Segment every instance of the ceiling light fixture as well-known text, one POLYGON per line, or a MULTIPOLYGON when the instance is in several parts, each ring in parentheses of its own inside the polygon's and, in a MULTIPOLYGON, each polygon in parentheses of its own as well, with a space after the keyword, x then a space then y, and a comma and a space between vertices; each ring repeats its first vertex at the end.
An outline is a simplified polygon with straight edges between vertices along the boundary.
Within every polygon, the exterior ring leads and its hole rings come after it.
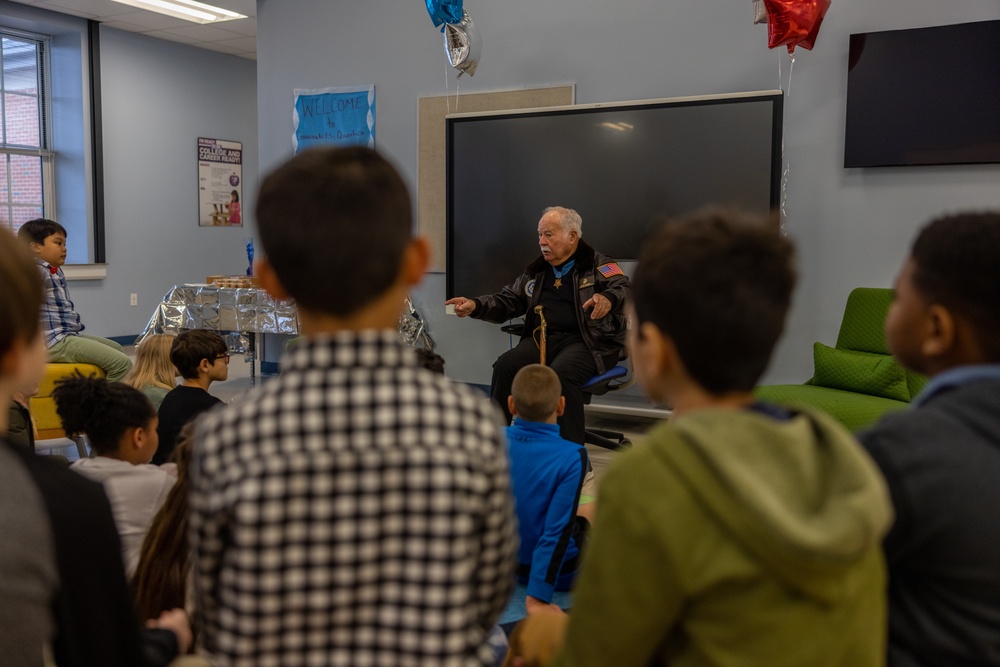
POLYGON ((112 1, 130 6, 201 24, 215 23, 243 18, 247 16, 232 11, 192 0, 114 0, 112 1))

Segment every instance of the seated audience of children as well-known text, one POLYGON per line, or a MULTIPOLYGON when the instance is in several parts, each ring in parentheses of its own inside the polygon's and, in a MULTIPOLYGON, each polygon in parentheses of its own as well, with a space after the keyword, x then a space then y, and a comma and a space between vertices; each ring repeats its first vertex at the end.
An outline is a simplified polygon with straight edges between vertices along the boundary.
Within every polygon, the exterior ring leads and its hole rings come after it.
POLYGON ((554 591, 568 591, 577 573, 586 537, 596 504, 579 505, 581 492, 588 466, 586 447, 561 437, 557 421, 566 407, 558 375, 550 368, 537 364, 524 366, 515 376, 507 405, 514 419, 506 431, 511 465, 511 478, 520 535, 518 578, 527 585, 526 607, 530 614, 543 605, 559 611, 551 602, 554 591))
POLYGON ((143 339, 136 349, 136 360, 132 369, 122 382, 139 390, 148 397, 155 409, 159 409, 167 393, 177 386, 176 378, 178 373, 170 359, 170 352, 174 337, 166 334, 154 334, 143 339))
POLYGON ((900 272, 885 331, 899 362, 932 378, 908 411, 893 414, 859 436, 872 457, 836 421, 818 410, 758 404, 752 393, 784 328, 795 280, 793 245, 767 224, 730 211, 704 211, 656 230, 643 246, 633 282, 630 351, 636 379, 655 401, 673 406, 675 418, 656 427, 635 449, 619 454, 602 481, 599 504, 578 505, 589 464, 585 447, 561 438, 557 421, 565 406, 557 374, 540 364, 522 368, 511 386, 507 465, 498 419, 486 401, 441 377, 443 359, 432 352, 405 348, 394 329, 405 294, 427 267, 427 245, 411 236, 409 196, 395 169, 371 150, 351 148, 309 150, 279 168, 263 182, 256 213, 268 257, 259 265, 261 284, 276 297, 297 299, 304 338, 288 356, 283 375, 243 402, 193 423, 195 416, 223 403, 207 390, 228 377, 229 355, 221 335, 201 330, 146 338, 124 383, 79 376, 59 382, 53 394, 67 434, 86 433, 96 456, 73 463, 75 474, 33 455, 33 427, 23 389, 37 383, 47 358, 98 364, 116 381, 128 372, 114 343, 87 336, 65 288, 65 229, 50 220, 33 220, 21 229, 36 259, 0 228, 0 397, 0 512, 6 546, 0 549, 0 653, 12 666, 43 664, 43 649, 59 666, 162 667, 192 642, 186 610, 200 609, 206 650, 219 664, 388 663, 494 664, 488 638, 516 577, 526 584, 528 617, 511 643, 510 664, 594 665, 684 664, 858 667, 1000 664, 1000 525, 991 512, 1000 499, 1000 318, 1000 213, 967 213, 937 218, 920 231, 900 272), (336 295, 317 283, 308 267, 339 264, 346 257, 359 267, 336 295), (550 599, 575 583, 573 609, 568 621, 550 599), (516 553, 515 508, 521 541, 516 553))
POLYGON ((155 516, 176 481, 176 467, 148 465, 158 447, 157 416, 148 399, 140 391, 122 383, 111 383, 101 378, 80 376, 60 381, 53 392, 57 411, 67 434, 86 434, 96 456, 74 462, 70 468, 94 481, 102 483, 110 501, 121 541, 123 561, 130 576, 135 570, 142 542, 155 516))
MULTIPOLYGON (((170 610, 141 630, 123 570, 119 542, 108 501, 101 486, 24 448, 15 448, 0 437, 0 524, 4 529, 0 560, 0 655, 5 666, 24 667, 55 663, 61 667, 163 667, 190 644, 190 631, 183 610, 170 610)), ((0 359, 0 404, 9 401, 16 390, 39 382, 44 369, 46 350, 39 319, 44 287, 29 252, 8 232, 0 228, 0 359)), ((7 411, 0 411, 0 434, 7 430, 7 411)))
POLYGON ((184 425, 202 413, 224 402, 207 392, 214 381, 225 381, 228 377, 230 357, 224 340, 217 332, 202 330, 183 331, 172 342, 169 358, 183 379, 181 384, 170 390, 163 399, 158 411, 160 447, 153 459, 153 464, 163 464, 169 460, 175 447, 177 438, 184 425))
POLYGON ((119 381, 127 375, 132 363, 119 344, 107 339, 83 334, 84 326, 69 295, 68 285, 61 267, 66 261, 67 253, 66 244, 67 232, 59 223, 45 219, 33 219, 24 223, 18 231, 19 237, 26 242, 36 258, 37 269, 43 279, 45 294, 41 317, 50 362, 85 363, 96 365, 104 371, 110 381, 119 381))
POLYGON ((781 334, 795 279, 792 244, 773 230, 725 212, 706 212, 664 226, 645 242, 633 282, 634 320, 629 351, 638 380, 651 397, 674 408, 675 420, 655 427, 642 444, 618 456, 603 479, 594 526, 577 583, 563 651, 554 664, 627 667, 663 664, 872 667, 884 664, 886 641, 885 570, 880 541, 891 521, 891 502, 878 470, 851 435, 828 415, 807 410, 796 411, 755 403, 752 392, 781 334))
POLYGON ((889 573, 889 667, 1000 665, 1000 523, 996 508, 1000 506, 1000 233, 1000 212, 948 215, 932 221, 920 231, 896 281, 895 296, 885 324, 889 346, 898 362, 931 378, 907 411, 890 415, 859 437, 880 467, 888 483, 897 518, 884 543, 889 573))

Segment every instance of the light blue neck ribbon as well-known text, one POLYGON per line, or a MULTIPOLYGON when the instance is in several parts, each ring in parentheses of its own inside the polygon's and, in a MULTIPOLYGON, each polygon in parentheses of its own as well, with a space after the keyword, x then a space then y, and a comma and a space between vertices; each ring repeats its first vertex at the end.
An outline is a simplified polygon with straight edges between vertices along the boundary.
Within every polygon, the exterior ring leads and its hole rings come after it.
POLYGON ((563 266, 559 268, 552 266, 554 274, 557 279, 561 279, 566 273, 570 271, 575 263, 575 259, 569 261, 562 265, 563 266))

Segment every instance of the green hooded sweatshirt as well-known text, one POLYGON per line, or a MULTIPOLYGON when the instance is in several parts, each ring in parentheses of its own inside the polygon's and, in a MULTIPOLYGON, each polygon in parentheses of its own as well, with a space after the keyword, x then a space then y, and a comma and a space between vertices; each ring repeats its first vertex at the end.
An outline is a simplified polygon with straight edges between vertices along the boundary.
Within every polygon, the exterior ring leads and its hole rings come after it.
POLYGON ((631 451, 619 456, 601 483, 596 518, 576 587, 564 651, 555 664, 621 667, 666 664, 677 666, 858 667, 884 665, 886 645, 886 577, 880 543, 892 520, 891 500, 876 466, 844 428, 825 414, 803 410, 784 422, 754 410, 702 409, 657 427, 631 451))

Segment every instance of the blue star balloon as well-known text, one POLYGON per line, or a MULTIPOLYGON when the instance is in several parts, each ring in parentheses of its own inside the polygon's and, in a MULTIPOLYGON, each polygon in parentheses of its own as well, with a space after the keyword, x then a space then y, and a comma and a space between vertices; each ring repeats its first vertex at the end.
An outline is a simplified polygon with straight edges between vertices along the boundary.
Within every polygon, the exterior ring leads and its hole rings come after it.
POLYGON ((463 0, 425 0, 430 17, 435 27, 440 26, 445 23, 457 23, 461 21, 463 16, 463 0))

